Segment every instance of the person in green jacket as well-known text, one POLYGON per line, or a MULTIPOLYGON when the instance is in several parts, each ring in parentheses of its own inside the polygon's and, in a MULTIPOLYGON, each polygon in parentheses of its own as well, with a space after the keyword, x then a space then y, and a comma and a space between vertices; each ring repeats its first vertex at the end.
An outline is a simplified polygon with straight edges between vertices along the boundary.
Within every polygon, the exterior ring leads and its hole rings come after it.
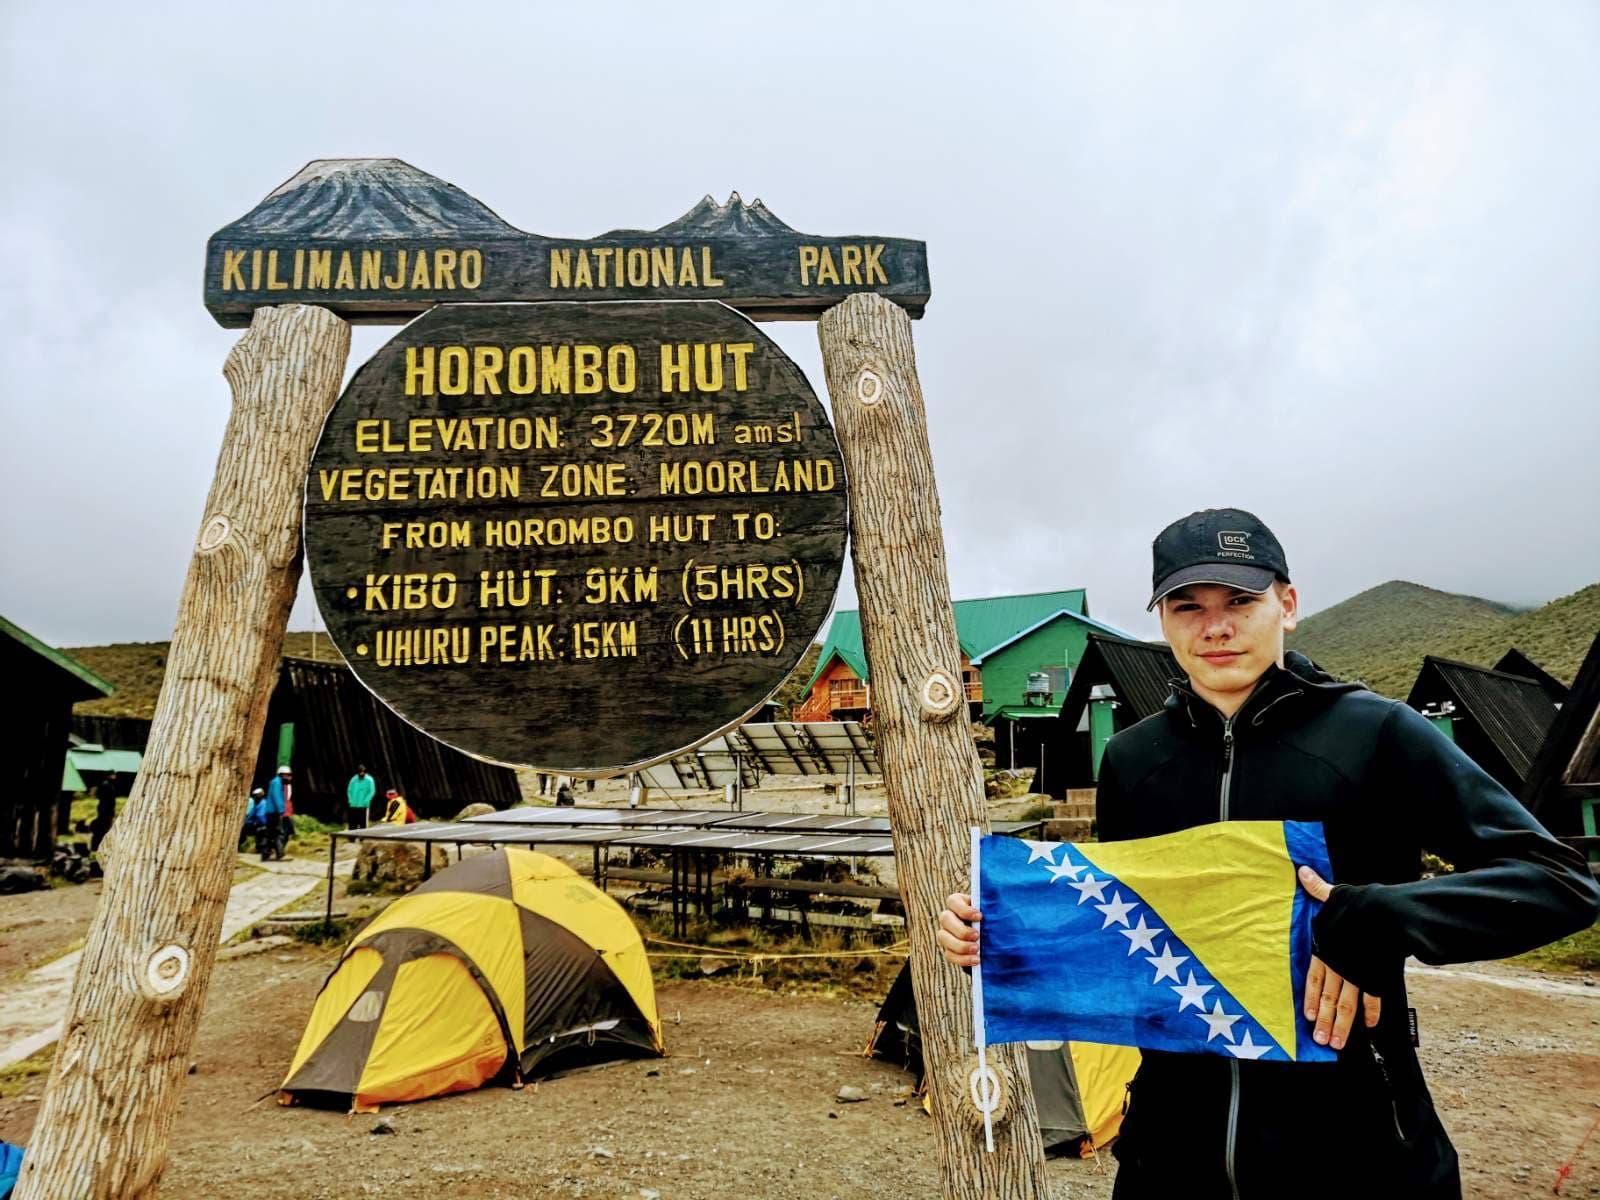
POLYGON ((347 829, 365 829, 368 824, 368 811, 375 793, 375 782, 363 764, 358 764, 356 773, 350 780, 347 786, 347 829))

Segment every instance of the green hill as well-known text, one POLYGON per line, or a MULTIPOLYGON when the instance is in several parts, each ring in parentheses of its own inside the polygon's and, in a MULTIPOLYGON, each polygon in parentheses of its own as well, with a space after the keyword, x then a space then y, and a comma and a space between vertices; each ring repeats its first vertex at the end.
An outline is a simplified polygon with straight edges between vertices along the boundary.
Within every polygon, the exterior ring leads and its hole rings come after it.
MULTIPOLYGON (((164 674, 170 642, 147 642, 64 648, 66 653, 115 686, 117 690, 112 697, 77 705, 74 712, 91 715, 152 717, 164 674)), ((312 635, 308 632, 290 632, 285 636, 284 655, 294 657, 312 657, 312 635)), ((341 659, 325 633, 316 635, 316 658, 331 661, 341 659)))
POLYGON ((1289 640, 1290 647, 1302 651, 1339 676, 1363 680, 1376 691, 1402 699, 1408 692, 1426 654, 1489 666, 1515 645, 1556 677, 1570 682, 1600 627, 1600 583, 1527 612, 1484 599, 1439 591, 1404 581, 1389 581, 1307 618, 1289 640))

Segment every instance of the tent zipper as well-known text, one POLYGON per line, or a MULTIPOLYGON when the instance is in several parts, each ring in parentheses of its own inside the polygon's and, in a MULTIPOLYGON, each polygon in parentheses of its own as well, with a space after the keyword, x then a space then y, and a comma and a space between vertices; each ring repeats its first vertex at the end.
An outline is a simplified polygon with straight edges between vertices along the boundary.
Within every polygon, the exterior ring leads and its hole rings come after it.
MULTIPOLYGON (((1230 1060, 1230 1094, 1225 1151, 1225 1170, 1233 1200, 1240 1200, 1235 1171, 1235 1160, 1240 1100, 1240 1075, 1239 1062, 1237 1058, 1230 1060)), ((1229 800, 1234 759, 1234 742, 1233 727, 1234 715, 1225 720, 1223 736, 1223 769, 1220 786, 1219 809, 1219 821, 1229 820, 1229 800)))

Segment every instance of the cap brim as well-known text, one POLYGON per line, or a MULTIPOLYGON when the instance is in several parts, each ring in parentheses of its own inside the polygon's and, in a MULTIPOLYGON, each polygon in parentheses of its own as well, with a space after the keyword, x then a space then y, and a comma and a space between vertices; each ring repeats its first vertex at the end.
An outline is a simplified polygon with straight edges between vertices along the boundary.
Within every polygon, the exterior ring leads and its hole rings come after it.
POLYGON ((1229 563, 1202 563, 1173 572, 1156 586, 1146 610, 1151 611, 1165 596, 1182 587, 1200 584, 1214 584, 1259 594, 1268 590, 1276 578, 1275 572, 1268 568, 1229 563))

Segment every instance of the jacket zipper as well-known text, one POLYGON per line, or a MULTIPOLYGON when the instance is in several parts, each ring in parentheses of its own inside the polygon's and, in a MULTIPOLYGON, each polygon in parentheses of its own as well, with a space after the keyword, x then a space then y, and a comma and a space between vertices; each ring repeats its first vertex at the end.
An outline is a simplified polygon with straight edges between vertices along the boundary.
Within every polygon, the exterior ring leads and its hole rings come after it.
POLYGON ((1386 1094, 1390 1101, 1392 1118, 1397 1137, 1404 1144, 1407 1139, 1399 1118, 1397 1101, 1391 1077, 1387 1069, 1385 1058, 1372 1042, 1368 1041, 1367 1045, 1374 1061, 1377 1066, 1384 1084, 1386 1094))
MULTIPOLYGON (((1230 1093, 1225 1150, 1225 1171, 1233 1199, 1240 1200, 1235 1171, 1235 1160, 1240 1100, 1240 1073, 1239 1062, 1237 1058, 1230 1060, 1230 1093)), ((1219 809, 1219 821, 1229 820, 1229 802, 1234 761, 1234 744, 1233 723, 1236 713, 1225 720, 1223 735, 1223 769, 1220 786, 1219 809)))

